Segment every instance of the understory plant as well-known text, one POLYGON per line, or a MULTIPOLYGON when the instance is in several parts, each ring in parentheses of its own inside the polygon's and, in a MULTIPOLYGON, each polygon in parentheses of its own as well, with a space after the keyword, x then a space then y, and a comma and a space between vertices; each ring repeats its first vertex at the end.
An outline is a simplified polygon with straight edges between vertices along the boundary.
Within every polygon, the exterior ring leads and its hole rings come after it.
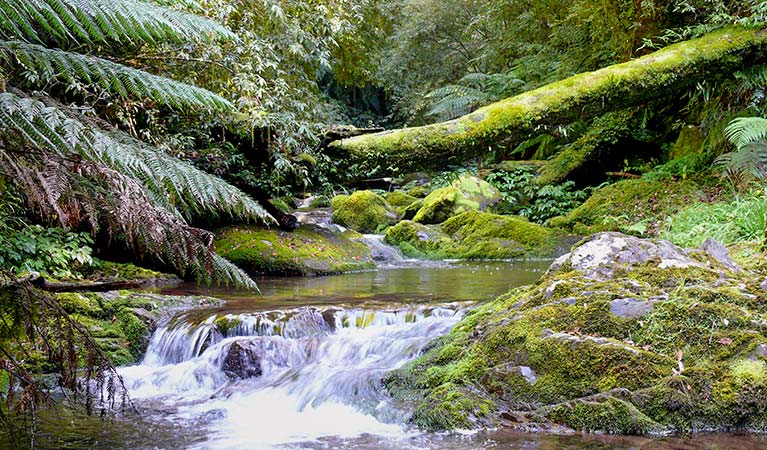
POLYGON ((235 108, 228 100, 212 92, 131 66, 142 49, 168 43, 183 44, 227 42, 238 39, 231 31, 213 21, 140 0, 105 2, 94 0, 8 0, 0 5, 0 172, 6 181, 23 195, 30 217, 49 226, 81 230, 105 237, 104 243, 132 253, 136 259, 146 257, 184 276, 252 288, 256 286, 247 275, 212 251, 212 233, 189 225, 199 216, 236 218, 242 220, 269 220, 260 205, 235 187, 137 138, 143 134, 136 123, 118 128, 114 122, 114 110, 124 110, 127 105, 147 111, 172 111, 176 114, 205 117, 233 115, 235 108))
POLYGON ((512 171, 504 171, 494 172, 487 176, 487 181, 500 190, 503 200, 499 210, 504 213, 520 215, 528 218, 534 222, 543 224, 553 217, 564 215, 573 210, 587 199, 590 191, 589 189, 579 190, 571 180, 560 184, 541 186, 535 183, 535 175, 532 168, 519 168, 512 171))

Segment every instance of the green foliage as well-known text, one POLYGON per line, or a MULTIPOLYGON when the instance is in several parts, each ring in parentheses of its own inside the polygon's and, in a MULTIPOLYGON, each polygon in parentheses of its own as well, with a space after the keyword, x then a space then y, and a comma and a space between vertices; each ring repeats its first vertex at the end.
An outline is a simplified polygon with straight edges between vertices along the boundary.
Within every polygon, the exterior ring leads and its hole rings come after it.
POLYGON ((199 39, 208 40, 217 39, 234 39, 236 35, 219 24, 194 15, 183 13, 140 0, 128 0, 117 2, 108 2, 89 0, 75 2, 64 0, 43 0, 31 2, 22 0, 6 0, 0 7, 0 38, 4 40, 18 39, 42 44, 52 41, 61 48, 94 43, 120 45, 142 43, 175 42, 182 43, 199 39))
POLYGON ((521 167, 511 171, 496 171, 487 176, 487 181, 496 187, 502 194, 504 200, 499 209, 505 213, 519 215, 528 218, 535 223, 544 223, 551 218, 567 214, 586 200, 590 193, 590 189, 579 190, 575 189, 575 184, 571 181, 556 185, 549 185, 539 186, 535 181, 534 169, 521 167))
POLYGON ((39 272, 56 278, 69 279, 77 279, 82 278, 81 270, 93 264, 92 249, 93 240, 88 233, 76 233, 66 229, 58 228, 45 228, 38 225, 30 227, 26 227, 17 232, 7 236, 0 235, 0 268, 12 270, 17 273, 26 272, 39 272))
POLYGON ((136 138, 143 124, 136 121, 136 113, 126 112, 132 107, 151 117, 162 107, 175 108, 178 115, 197 113, 204 117, 214 110, 232 113, 233 103, 209 91, 130 67, 145 48, 167 45, 192 44, 211 45, 236 40, 231 32, 213 21, 141 1, 111 2, 48 0, 21 2, 13 0, 0 6, 0 58, 4 63, 5 82, 0 97, 0 167, 7 181, 23 194, 30 212, 39 222, 102 234, 139 257, 147 256, 176 270, 180 274, 206 281, 233 282, 254 287, 250 278, 212 253, 210 234, 186 223, 203 215, 221 215, 256 221, 268 217, 259 204, 234 187, 183 162, 136 138), (124 124, 126 132, 115 128, 114 123, 124 124), (31 94, 32 87, 41 91, 31 94))
POLYGON ((739 187, 744 185, 750 180, 762 180, 767 178, 767 145, 765 141, 767 134, 767 119, 756 117, 741 117, 733 120, 725 129, 725 134, 729 142, 735 146, 737 150, 722 155, 716 159, 715 163, 734 185, 739 187))
POLYGON ((160 105, 170 106, 182 111, 212 109, 229 110, 234 106, 225 99, 207 90, 155 75, 93 56, 74 53, 18 41, 0 41, 0 61, 8 66, 19 65, 27 72, 23 85, 27 86, 38 87, 57 82, 73 85, 82 84, 91 89, 99 88, 125 98, 131 97, 153 101, 160 105))
POLYGON ((688 207, 669 217, 665 231, 661 232, 662 237, 678 245, 689 247, 700 246, 706 238, 712 238, 724 244, 730 244, 751 241, 763 242, 765 234, 765 216, 767 212, 767 197, 763 191, 755 191, 750 193, 738 195, 733 201, 725 201, 713 203, 699 203, 688 207))
POLYGON ((504 98, 509 97, 517 93, 524 82, 518 78, 516 73, 512 72, 502 74, 471 73, 466 75, 455 84, 450 84, 434 90, 426 94, 425 98, 430 104, 430 108, 426 114, 438 121, 450 120, 466 114, 479 107, 504 98))

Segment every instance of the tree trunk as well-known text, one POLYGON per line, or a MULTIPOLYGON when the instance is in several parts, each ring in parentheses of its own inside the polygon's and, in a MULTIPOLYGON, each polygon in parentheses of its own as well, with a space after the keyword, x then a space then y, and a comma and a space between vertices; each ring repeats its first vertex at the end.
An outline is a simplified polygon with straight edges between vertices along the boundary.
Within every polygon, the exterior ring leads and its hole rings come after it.
POLYGON ((404 171, 443 166, 449 162, 461 162, 489 151, 497 144, 514 145, 523 141, 546 126, 554 126, 592 117, 611 111, 640 105, 656 99, 673 98, 703 80, 713 81, 732 77, 733 72, 764 61, 767 47, 767 34, 754 29, 732 27, 711 33, 699 38, 681 42, 635 60, 580 74, 489 105, 460 118, 427 126, 394 130, 344 139, 331 143, 329 150, 344 155, 350 164, 359 164, 368 176, 397 170, 404 171))

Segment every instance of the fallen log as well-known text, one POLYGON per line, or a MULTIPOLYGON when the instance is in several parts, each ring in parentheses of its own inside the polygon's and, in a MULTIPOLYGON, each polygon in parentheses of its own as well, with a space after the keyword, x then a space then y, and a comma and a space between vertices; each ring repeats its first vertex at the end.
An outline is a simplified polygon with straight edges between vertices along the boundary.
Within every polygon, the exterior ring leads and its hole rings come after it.
POLYGON ((734 72, 748 66, 764 62, 767 58, 767 34, 755 29, 732 27, 713 32, 699 38, 678 43, 637 59, 591 72, 586 72, 486 106, 458 119, 426 126, 393 130, 343 139, 331 143, 328 149, 344 156, 349 164, 358 164, 382 174, 393 169, 403 171, 443 166, 447 162, 462 162, 486 152, 501 143, 512 146, 523 141, 543 126, 560 125, 660 99, 674 98, 699 82, 731 78, 734 72))
POLYGON ((147 279, 125 280, 112 280, 93 282, 86 281, 66 282, 54 282, 46 280, 45 277, 39 274, 35 274, 26 278, 22 281, 29 283, 39 289, 50 292, 73 292, 77 291, 96 292, 103 292, 115 290, 130 289, 136 289, 152 287, 171 287, 179 284, 181 280, 177 278, 147 279))

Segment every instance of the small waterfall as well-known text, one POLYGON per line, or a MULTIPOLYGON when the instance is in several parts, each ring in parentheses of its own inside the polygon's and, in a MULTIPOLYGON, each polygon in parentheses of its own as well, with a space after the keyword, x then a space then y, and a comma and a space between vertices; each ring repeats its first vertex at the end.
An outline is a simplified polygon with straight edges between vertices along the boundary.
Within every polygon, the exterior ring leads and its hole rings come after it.
POLYGON ((329 208, 317 208, 308 210, 291 212, 297 218, 299 223, 309 225, 315 225, 334 233, 343 233, 347 228, 332 222, 332 210, 329 208))
POLYGON ((370 248, 373 260, 379 265, 398 266, 407 261, 399 249, 385 243, 383 235, 365 234, 362 238, 356 239, 365 244, 370 248))
POLYGON ((191 324, 178 318, 154 333, 142 365, 120 369, 125 382, 135 401, 162 401, 184 419, 207 418, 210 439, 203 448, 255 448, 314 439, 320 436, 356 436, 362 433, 401 435, 403 413, 390 403, 381 384, 382 376, 418 355, 429 341, 448 332, 463 317, 463 307, 448 305, 444 306, 421 306, 390 310, 326 308, 305 307, 293 310, 212 316, 201 323, 191 324))

